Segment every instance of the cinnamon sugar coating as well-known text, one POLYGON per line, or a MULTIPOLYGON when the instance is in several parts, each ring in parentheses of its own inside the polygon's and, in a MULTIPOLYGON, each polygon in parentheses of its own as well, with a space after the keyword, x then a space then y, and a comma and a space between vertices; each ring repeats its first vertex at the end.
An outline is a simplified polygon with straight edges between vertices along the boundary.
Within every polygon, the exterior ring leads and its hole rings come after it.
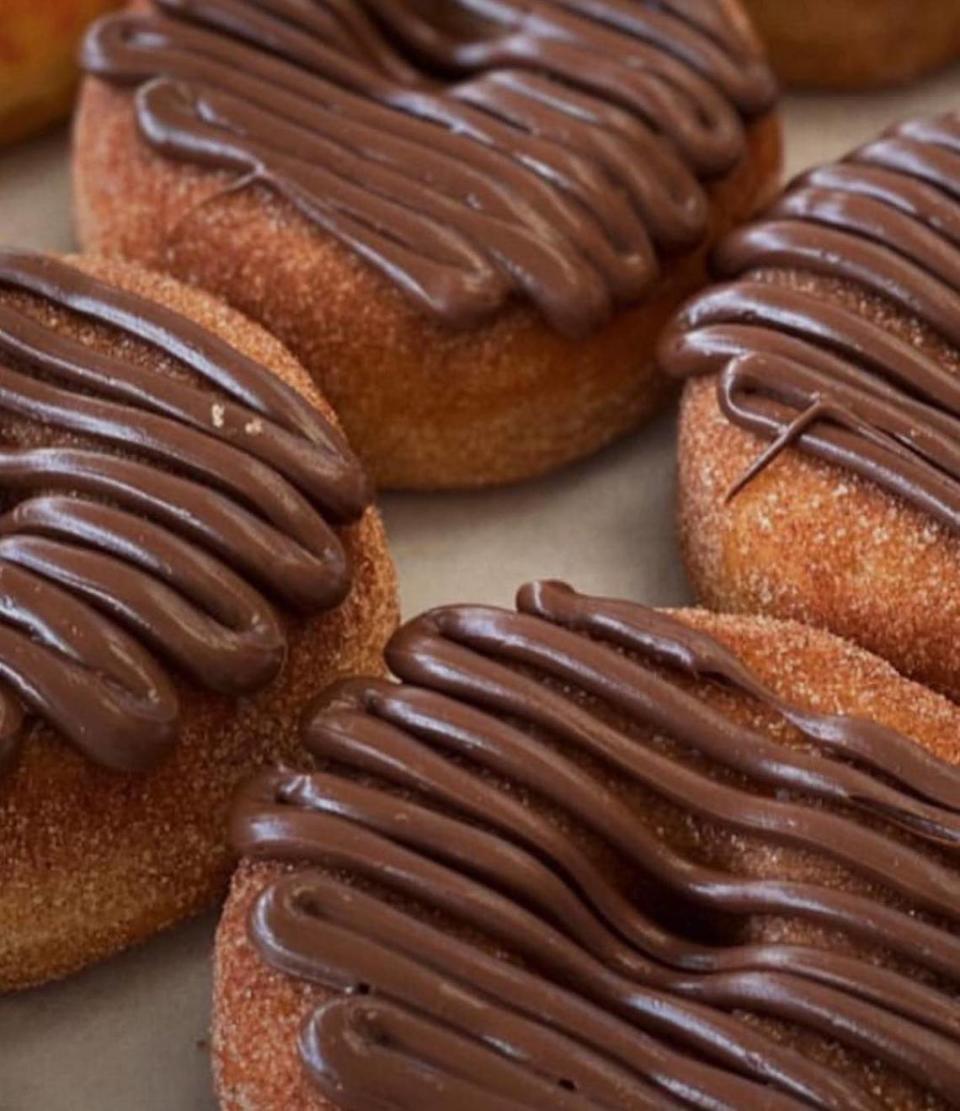
POLYGON ((960 57, 960 8, 940 0, 920 0, 906 5, 902 0, 807 0, 802 4, 787 4, 780 0, 745 0, 745 5, 769 51, 771 63, 779 77, 788 85, 806 88, 845 89, 866 89, 905 84, 960 57))

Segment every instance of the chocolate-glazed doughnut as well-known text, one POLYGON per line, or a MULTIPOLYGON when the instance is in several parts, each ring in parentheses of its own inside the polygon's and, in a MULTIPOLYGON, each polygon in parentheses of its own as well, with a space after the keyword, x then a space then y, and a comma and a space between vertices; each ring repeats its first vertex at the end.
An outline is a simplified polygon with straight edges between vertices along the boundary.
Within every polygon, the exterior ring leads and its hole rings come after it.
MULTIPOLYGON (((557 464, 529 435, 529 405, 559 403, 594 446, 616 434, 610 414, 634 422, 653 405, 655 387, 638 361, 635 335, 691 277, 716 229, 752 208, 776 158, 768 114, 775 94, 772 79, 741 17, 732 4, 654 5, 551 0, 491 5, 464 0, 448 5, 362 0, 308 7, 243 0, 165 1, 100 22, 87 38, 82 60, 93 80, 78 125, 77 187, 81 234, 96 249, 134 255, 216 289, 287 339, 329 391, 352 439, 382 482, 407 485, 469 485, 512 478, 557 464), (243 208, 246 250, 259 252, 269 281, 228 290, 194 249, 243 208), (104 159, 143 164, 135 188, 166 214, 141 224, 134 199, 119 210, 106 194, 104 159), (590 385, 597 348, 627 339, 635 339, 629 363, 603 364, 620 381, 590 385), (579 359, 578 404, 572 409, 557 390, 579 359), (261 225, 276 212, 286 243, 264 240, 261 225), (601 406, 606 427, 582 428, 586 408, 601 406), (416 341, 417 369, 406 366, 404 338, 416 341), (374 298, 380 323, 371 335, 371 311, 356 312, 374 298), (512 359, 512 382, 497 380, 498 365, 512 359), (364 395, 369 372, 378 422, 364 395), (392 380, 413 398, 388 397, 392 380)), ((586 451, 545 420, 542 425, 568 458, 586 451)))
POLYGON ((240 790, 232 814, 232 841, 244 858, 218 937, 215 1045, 221 1099, 226 1108, 521 1107, 949 1107, 960 1101, 958 975, 960 948, 960 778, 954 705, 900 678, 882 662, 827 635, 793 624, 688 611, 670 614, 540 581, 520 590, 516 612, 484 606, 446 606, 407 623, 388 644, 387 659, 399 681, 354 679, 331 688, 304 721, 314 770, 265 772, 240 790))
POLYGON ((223 875, 225 852, 219 823, 232 783, 295 733, 295 690, 308 666, 334 675, 356 658, 374 662, 392 611, 390 572, 363 471, 334 423, 278 347, 214 302, 128 268, 0 249, 0 489, 0 826, 6 847, 0 866, 0 988, 56 976, 209 901, 223 875), (357 621, 350 635, 370 642, 351 647, 341 622, 357 621), (37 904, 72 909, 36 916, 37 904), (186 853, 195 853, 181 883, 178 876, 186 853), (128 878, 142 889, 129 899, 128 878))
POLYGON ((682 535, 692 579, 705 600, 724 609, 756 610, 814 621, 863 643, 912 675, 956 694, 960 687, 956 590, 960 576, 960 422, 960 116, 951 114, 903 123, 834 165, 813 170, 792 184, 761 220, 732 233, 716 251, 716 272, 728 280, 691 300, 661 339, 660 358, 668 373, 691 379, 686 389, 680 437, 682 535))

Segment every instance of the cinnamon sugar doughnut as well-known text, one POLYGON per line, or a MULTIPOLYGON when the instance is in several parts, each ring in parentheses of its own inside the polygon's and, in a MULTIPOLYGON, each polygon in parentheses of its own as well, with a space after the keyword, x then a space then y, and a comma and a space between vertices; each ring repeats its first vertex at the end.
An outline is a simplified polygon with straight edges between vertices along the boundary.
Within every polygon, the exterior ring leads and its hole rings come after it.
POLYGON ((75 54, 86 26, 98 16, 119 5, 119 0, 4 0, 0 12, 0 146, 16 142, 67 117, 75 96, 79 78, 75 54))
POLYGON ((63 259, 7 249, 0 260, 0 771, 0 991, 35 984, 77 969, 210 904, 229 875, 224 829, 229 797, 239 781, 259 766, 292 755, 302 706, 318 681, 377 665, 395 616, 393 575, 379 518, 369 504, 369 487, 324 402, 293 358, 270 336, 209 296, 127 265, 84 258, 63 259))
POLYGON ((305 736, 316 770, 265 772, 239 792, 232 819, 233 843, 244 855, 218 933, 215 975, 214 1054, 221 1106, 245 1111, 407 1109, 729 1108, 942 1109, 960 1102, 960 869, 960 709, 848 642, 796 623, 687 610, 671 613, 577 594, 561 584, 540 582, 519 591, 517 612, 486 606, 452 606, 432 611, 400 628, 386 652, 399 683, 360 678, 333 686, 307 718, 305 736))
POLYGON ((661 359, 668 372, 692 378, 684 392, 679 443, 681 536, 690 575, 702 600, 711 607, 792 617, 828 627, 890 660, 899 670, 956 696, 960 695, 960 163, 960 114, 902 124, 836 164, 813 171, 791 186, 761 221, 731 235, 717 252, 716 271, 729 282, 706 290, 685 307, 662 340, 661 359))
POLYGON ((780 160, 773 82, 736 0, 652 3, 617 0, 458 0, 442 5, 416 0, 325 0, 306 6, 279 0, 158 0, 100 22, 88 36, 83 60, 89 74, 75 130, 75 196, 78 231, 89 249, 144 261, 221 295, 281 338, 312 373, 380 486, 425 488, 477 486, 526 478, 588 453, 648 418, 667 392, 650 359, 656 335, 679 300, 703 282, 706 250, 722 231, 748 216, 769 192, 780 160))
POLYGON ((771 63, 779 77, 789 85, 808 88, 857 89, 903 84, 960 58, 960 6, 945 0, 803 0, 802 4, 780 0, 745 0, 745 6, 767 48, 771 63))

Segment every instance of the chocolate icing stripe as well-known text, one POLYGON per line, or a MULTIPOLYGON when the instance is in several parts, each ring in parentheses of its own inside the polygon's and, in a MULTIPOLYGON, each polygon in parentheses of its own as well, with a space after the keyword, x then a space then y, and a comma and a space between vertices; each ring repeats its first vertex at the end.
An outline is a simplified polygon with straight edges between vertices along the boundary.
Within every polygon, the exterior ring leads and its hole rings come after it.
POLYGON ((903 496, 951 528, 960 528, 960 473, 956 445, 957 384, 951 374, 907 344, 853 313, 817 301, 811 295, 755 282, 743 281, 714 289, 691 307, 692 330, 674 329, 661 342, 661 360, 677 374, 718 372, 718 401, 727 418, 775 441, 747 478, 791 442, 831 462, 839 463, 903 496), (888 403, 880 409, 875 402, 878 398, 888 403), (898 387, 909 385, 910 395, 898 387), (832 421, 818 420, 821 413, 832 421))
MULTIPOLYGON (((160 81, 147 86, 138 94, 138 102, 151 116, 151 136, 159 145, 177 144, 177 131, 196 110, 213 123, 195 130, 194 152, 202 147, 212 159, 231 159, 232 167, 245 174, 266 174, 278 189, 304 216, 336 235, 371 263, 382 266, 393 280, 435 312, 443 313, 445 299, 463 295, 455 310, 468 324, 480 319, 515 285, 529 293, 543 289, 542 310, 558 321, 581 313, 606 313, 610 299, 599 274, 578 251, 566 251, 552 231, 539 238, 518 221, 494 221, 445 195, 436 201, 444 216, 458 212, 458 226, 451 231, 443 220, 418 211, 415 198, 424 196, 423 184, 377 166, 371 159, 359 159, 348 149, 319 143, 297 125, 289 125, 237 99, 212 93, 198 93, 195 100, 186 101, 184 88, 160 81), (246 140, 224 140, 218 135, 221 126, 233 133, 266 127, 315 155, 316 161, 295 160, 246 140), (458 270, 469 270, 472 276, 461 291, 451 287, 450 275, 458 270), (367 196, 375 190, 370 177, 377 179, 377 217, 365 211, 367 196), (485 224, 492 238, 487 249, 476 245, 475 231, 485 224)), ((650 271, 642 266, 649 249, 644 236, 633 258, 625 261, 636 273, 628 278, 638 291, 650 281, 650 271)), ((604 252, 604 244, 591 234, 585 251, 604 252)))
POLYGON ((2 635, 6 648, 0 671, 9 687, 0 691, 5 728, 0 758, 6 764, 23 735, 20 700, 88 756, 111 768, 135 771, 155 763, 176 739, 179 711, 172 685, 149 653, 155 652, 203 687, 233 696, 259 690, 276 676, 284 661, 287 635, 266 593, 308 614, 339 604, 349 587, 350 571, 344 548, 325 518, 355 519, 366 495, 365 479, 340 437, 307 403, 259 366, 195 324, 139 297, 114 289, 53 258, 0 250, 0 289, 28 296, 0 305, 0 411, 34 431, 23 441, 44 446, 8 446, 0 452, 0 484, 10 496, 0 523, 0 573, 5 589, 2 635), (174 365, 171 376, 99 351, 58 331, 39 315, 40 308, 69 311, 123 339, 137 340, 174 365), (200 384, 183 379, 186 368, 198 375, 200 384))
MULTIPOLYGON (((798 790, 893 817, 922 836, 931 827, 933 839, 956 844, 960 821, 956 812, 927 806, 871 780, 855 770, 787 750, 751 732, 748 745, 727 719, 656 675, 607 649, 586 657, 579 649, 579 637, 525 616, 483 607, 441 610, 409 623, 391 640, 387 658, 393 672, 408 683, 442 689, 480 707, 513 714, 548 728, 670 797, 698 796, 689 806, 701 805, 715 819, 745 831, 762 828, 771 836, 802 844, 825 844, 854 869, 884 855, 871 832, 826 813, 800 814, 791 806, 768 799, 756 809, 735 790, 717 782, 708 792, 705 777, 653 752, 638 752, 621 734, 594 721, 591 715, 568 708, 567 700, 531 679, 518 678, 504 663, 529 665, 561 683, 573 683, 655 729, 662 729, 692 749, 775 790, 798 790), (692 785, 703 778, 700 791, 692 785)), ((960 882, 918 855, 893 846, 875 878, 899 887, 942 911, 957 906, 960 882)))
POLYGON ((856 282, 889 299, 906 312, 927 322, 955 346, 960 346, 960 326, 956 310, 957 288, 947 285, 934 271, 937 259, 927 257, 914 261, 885 245, 879 245, 854 232, 840 231, 820 224, 772 219, 761 224, 750 225, 731 234, 716 250, 715 263, 719 273, 725 275, 741 273, 761 266, 805 270, 824 276, 856 282))
POLYGON ((413 3, 349 0, 306 7, 283 0, 161 0, 163 15, 119 15, 94 26, 82 51, 86 71, 118 84, 137 86, 136 114, 142 137, 163 155, 239 175, 226 190, 255 182, 279 193, 305 218, 353 250, 402 289, 422 310, 455 327, 474 327, 519 295, 531 300, 560 333, 583 336, 601 325, 618 306, 639 301, 659 274, 658 250, 697 246, 707 233, 709 203, 697 176, 727 173, 745 153, 741 116, 766 111, 775 96, 768 69, 746 36, 716 34, 720 18, 693 16, 681 6, 624 5, 614 0, 508 0, 495 4, 463 0, 423 12, 413 3))
MULTIPOLYGON (((630 206, 611 193, 603 169, 623 179, 654 235, 672 241, 696 241, 706 212, 702 197, 696 195, 695 182, 676 160, 624 114, 611 107, 604 108, 569 90, 569 103, 587 117, 598 117, 612 126, 598 137, 573 118, 558 117, 559 131, 551 133, 545 113, 536 114, 519 150, 515 130, 486 113, 456 101, 447 102, 418 89, 392 95, 390 101, 406 112, 392 114, 385 132, 383 112, 347 90, 367 88, 371 75, 326 56, 327 67, 334 65, 342 88, 248 50, 239 50, 240 60, 298 96, 278 99, 275 87, 267 94, 249 82, 238 83, 235 74, 238 48, 213 36, 179 30, 174 41, 191 47, 191 53, 180 53, 167 67, 202 84, 210 82, 210 59, 217 59, 216 86, 239 96, 248 95, 263 108, 286 109, 290 119, 309 122, 321 133, 336 139, 342 117, 352 120, 351 141, 368 134, 370 154, 381 160, 393 150, 393 164, 402 171, 412 159, 421 159, 436 146, 437 130, 417 120, 432 121, 475 139, 456 157, 432 165, 428 185, 441 175, 451 180, 447 191, 453 198, 473 190, 491 212, 514 213, 518 223, 527 223, 549 242, 549 225, 558 222, 573 234, 590 226, 548 183, 553 179, 608 225, 611 237, 624 243, 640 235, 642 246, 647 239, 630 206), (500 179, 504 171, 502 154, 507 154, 546 176, 526 175, 524 191, 506 189, 500 179), (580 133, 599 165, 558 144, 580 133), (656 175, 639 173, 635 165, 638 143, 656 175), (323 114, 327 106, 336 110, 332 119, 323 114), (464 185, 456 180, 467 175, 464 185)), ((136 57, 136 34, 121 37, 122 29, 109 23, 102 30, 103 38, 132 65, 136 57)), ((501 92, 514 89, 537 99, 528 74, 498 73, 490 79, 501 92)), ((509 99, 515 113, 523 101, 523 95, 509 99)), ((488 105, 496 116, 496 98, 488 105)), ((467 96, 470 86, 458 91, 467 96)))
MULTIPOLYGON (((337 522, 357 520, 370 501, 369 483, 343 437, 314 406, 279 378, 208 330, 168 308, 106 284, 51 257, 4 247, 0 252, 0 284, 35 294, 51 303, 140 340, 190 368, 209 384, 226 393, 217 430, 221 439, 238 436, 233 423, 239 423, 244 410, 234 408, 229 398, 268 420, 251 431, 241 441, 250 454, 283 462, 287 476, 305 488, 337 522)), ((88 349, 73 371, 102 386, 108 383, 122 395, 183 417, 185 408, 194 408, 189 420, 209 430, 209 396, 206 417, 194 410, 201 394, 169 379, 158 397, 156 376, 145 375, 126 363, 88 349)), ((78 353, 78 346, 64 337, 46 337, 58 362, 78 353)), ((31 336, 31 321, 22 319, 19 326, 31 336)), ((243 424, 248 426, 251 414, 245 414, 243 424)))
POLYGON ((814 293, 747 279, 713 287, 690 307, 691 331, 673 330, 664 341, 662 349, 678 373, 689 374, 701 370, 722 371, 740 355, 779 357, 859 386, 873 397, 891 400, 923 422, 954 436, 960 411, 960 392, 955 375, 902 338, 886 332, 850 309, 821 301, 814 293))
MULTIPOLYGON (((719 679, 760 702, 765 703, 829 755, 842 755, 863 762, 896 782, 902 789, 938 802, 953 811, 960 811, 960 768, 944 763, 914 742, 880 723, 848 715, 818 713, 791 705, 764 684, 717 640, 687 628, 681 641, 676 638, 676 622, 658 611, 633 603, 611 599, 583 598, 559 583, 542 582, 525 586, 518 592, 517 609, 580 633, 595 636, 688 673, 689 677, 719 679)), ((831 769, 847 780, 849 794, 856 795, 867 787, 866 781, 847 776, 842 767, 831 769)), ((766 739, 756 734, 751 740, 756 751, 773 751, 766 739)), ((792 754, 777 746, 777 757, 790 760, 792 754)))
POLYGON ((879 163, 875 166, 864 163, 838 163, 815 168, 799 178, 799 184, 827 191, 835 190, 845 194, 873 198, 906 213, 934 231, 949 238, 953 243, 960 243, 960 210, 939 188, 912 177, 907 177, 879 163))
MULTIPOLYGON (((652 278, 652 258, 645 230, 618 198, 607 200, 599 193, 596 170, 560 160, 557 170, 589 211, 597 211, 633 244, 621 263, 584 210, 518 167, 504 185, 503 159, 488 149, 488 143, 515 141, 485 115, 435 102, 422 92, 410 106, 414 119, 389 110, 371 111, 368 104, 343 90, 248 50, 225 50, 221 40, 190 30, 176 33, 198 56, 171 54, 163 72, 202 79, 196 89, 156 82, 141 91, 142 121, 154 142, 176 155, 184 128, 193 127, 191 149, 242 173, 269 174, 273 183, 308 217, 340 236, 440 313, 444 307, 437 298, 458 298, 448 308, 464 319, 493 310, 508 290, 511 269, 524 278, 504 244, 514 244, 516 260, 529 267, 539 254, 543 277, 553 274, 553 287, 544 293, 562 312, 561 296, 572 312, 584 298, 604 312, 608 297, 573 241, 583 239, 585 251, 606 260, 611 279, 625 267, 623 293, 639 293, 652 278), (479 139, 455 160, 437 148, 437 127, 416 121, 416 114, 446 117, 445 123, 462 130, 466 111, 479 139), (458 213, 482 234, 504 267, 456 229, 443 223, 443 213, 453 219, 458 213), (366 197, 372 187, 377 189, 377 225, 391 228, 373 244, 366 197), (436 188, 446 185, 436 201, 442 211, 435 217, 423 208, 426 187, 436 188), (250 70, 270 78, 269 97, 244 72, 250 70), (469 194, 484 202, 483 210, 464 210, 458 198, 469 194), (451 266, 471 271, 470 281, 451 286, 451 266), (273 145, 253 150, 246 136, 252 131, 273 145), (278 127, 289 135, 290 142, 275 149, 278 127), (203 105, 206 123, 191 124, 197 107, 203 105), (520 174, 527 185, 523 191, 508 187, 520 174), (299 155, 312 149, 315 157, 309 163, 299 155), (344 118, 352 121, 349 135, 343 135, 344 118), (282 153, 292 147, 299 153, 295 160, 282 153), (566 246, 554 230, 568 231, 566 246), (211 80, 224 94, 206 90, 211 80)), ((104 38, 118 38, 122 27, 106 24, 104 38)), ((552 151, 531 149, 527 155, 550 159, 552 151)))
MULTIPOLYGON (((960 881, 935 850, 956 822, 957 772, 894 731, 868 720, 812 712, 782 700, 722 645, 667 615, 627 603, 579 596, 560 584, 538 582, 519 592, 517 613, 477 606, 437 610, 407 625, 391 642, 387 658, 402 683, 352 679, 330 689, 307 718, 306 742, 324 771, 265 773, 242 791, 233 814, 231 841, 244 854, 319 867, 268 886, 251 919, 252 937, 269 963, 340 993, 363 984, 363 995, 324 1003, 304 1027, 301 1047, 311 1075, 338 1106, 443 1108, 417 1084, 424 1036, 434 1023, 453 1037, 438 1039, 430 1064, 444 1081, 482 1083, 484 1051, 548 1068, 531 1050, 529 1021, 557 1028, 544 991, 574 991, 579 1018, 561 1028, 579 1047, 610 1048, 596 1037, 596 1007, 684 1054, 672 1082, 687 1076, 691 1055, 727 1071, 697 1090, 675 1088, 634 1053, 626 1057, 646 1083, 662 1085, 683 1103, 743 1106, 757 1098, 795 1098, 820 1107, 872 1106, 871 1096, 827 1067, 767 1040, 739 1016, 746 1012, 798 1026, 881 1063, 949 1104, 960 1101, 960 1003, 940 983, 956 983, 960 959, 960 881), (639 784, 716 831, 746 829, 774 845, 787 841, 870 882, 850 891, 840 877, 802 882, 738 873, 736 861, 709 866, 672 841, 656 811, 630 793, 639 784), (776 743, 722 716, 676 683, 676 672, 712 679, 755 699, 799 729, 811 748, 776 743), (365 1007, 390 1009, 390 1079, 368 1088, 342 1039, 365 1007), (494 1034, 489 1014, 455 1017, 443 1001, 487 988, 476 961, 496 955, 514 981, 498 998, 494 1034), (825 940, 803 944, 742 943, 744 928, 759 914, 817 923, 825 940), (738 1073, 774 1085, 738 1098, 724 1084, 738 1073), (910 842, 895 833, 906 814, 925 815, 910 842), (679 750, 644 740, 633 726, 674 739, 679 750), (503 1011, 523 1024, 503 1033, 503 1011), (409 994, 415 981, 430 995, 409 994)), ((575 1090, 599 1106, 632 1107, 626 1096, 606 1102, 593 1077, 575 1090)), ((506 1090, 521 1106, 539 1106, 518 1087, 506 1090)))
POLYGON ((880 139, 852 153, 849 160, 855 164, 869 164, 887 167, 914 178, 934 184, 954 199, 960 196, 958 185, 958 157, 960 152, 954 115, 948 114, 937 118, 913 120, 893 129, 880 139))
MULTIPOLYGON (((537 4, 500 6, 504 27, 511 25, 518 30, 521 18, 527 21, 526 35, 562 38, 576 42, 590 41, 614 44, 614 57, 623 50, 617 31, 678 59, 725 94, 742 112, 761 112, 767 108, 774 93, 772 77, 755 44, 737 35, 735 26, 721 15, 720 7, 700 4, 692 7, 639 5, 628 0, 548 0, 537 4)), ((508 52, 499 42, 492 47, 481 39, 465 41, 455 33, 444 33, 441 22, 417 17, 413 5, 405 9, 386 0, 366 0, 382 22, 402 39, 417 45, 422 55, 442 60, 447 67, 467 70, 494 65, 493 51, 506 56, 505 61, 516 65, 524 60, 519 46, 508 52)), ((464 12, 475 11, 482 20, 484 12, 496 19, 494 5, 466 1, 461 6, 464 12)), ((165 6, 172 7, 177 0, 164 0, 165 6)))
POLYGON ((938 231, 927 226, 926 222, 897 210, 888 202, 851 193, 838 196, 836 190, 806 186, 793 189, 769 210, 772 217, 804 221, 824 227, 834 228, 863 239, 872 240, 883 246, 894 244, 897 253, 928 271, 934 277, 952 288, 960 287, 960 251, 938 231))
POLYGON ((717 372, 719 406, 730 421, 772 442, 730 492, 732 496, 790 445, 847 468, 907 500, 952 530, 960 529, 960 392, 955 373, 888 328, 883 320, 838 305, 835 295, 816 286, 802 292, 782 285, 775 277, 777 270, 799 271, 859 287, 889 303, 889 307, 931 329, 955 349, 960 349, 960 115, 950 114, 931 120, 905 123, 837 164, 812 171, 796 182, 758 223, 732 233, 716 251, 717 271, 736 280, 693 299, 661 339, 659 359, 668 372, 683 377, 717 372))
POLYGON ((327 1099, 343 1098, 345 1089, 358 1101, 384 1102, 398 1089, 406 1092, 413 1106, 424 1107, 436 1096, 437 1074, 446 1059, 456 1058, 463 1061, 457 1073, 444 1078, 444 1098, 459 1111, 512 1111, 525 1106, 549 1107, 558 1111, 577 1111, 614 1105, 628 1091, 631 1107, 657 1109, 681 1106, 661 1093, 647 1092, 635 1077, 604 1062, 585 1061, 587 1054, 544 1029, 513 1020, 512 1033, 515 1045, 524 1038, 523 1056, 543 1062, 535 1074, 416 1012, 383 1001, 341 999, 320 1010, 304 1030, 301 1042, 308 1067, 327 1099), (571 1086, 577 1084, 566 1075, 585 1072, 608 1098, 602 1103, 587 1099, 540 1074, 548 1070, 571 1086), (333 1062, 324 1046, 332 1043, 337 1047, 333 1062))
POLYGON ((71 498, 49 497, 23 503, 6 518, 0 518, 0 559, 29 569, 114 614, 122 623, 130 625, 157 651, 170 657, 196 682, 223 693, 238 695, 265 685, 277 675, 285 657, 285 637, 270 606, 223 565, 142 519, 71 498), (60 535, 82 541, 84 546, 58 542, 47 537, 60 535), (138 564, 150 573, 133 574, 130 564, 138 564), (121 559, 99 554, 103 551, 118 553, 121 559))
MULTIPOLYGON (((572 1064, 583 1071, 596 1051, 634 1073, 633 1085, 614 1107, 629 1107, 638 1076, 694 1106, 743 1107, 745 1101, 768 1109, 800 1106, 796 1100, 677 1051, 627 1020, 594 1006, 570 989, 535 975, 425 924, 422 920, 332 878, 300 873, 280 881, 266 891, 252 911, 253 935, 266 958, 286 972, 348 990, 359 982, 369 984, 377 996, 411 1000, 412 1007, 434 1013, 439 996, 446 1026, 471 1031, 479 1026, 486 1034, 479 1039, 501 1052, 516 1027, 515 1015, 576 1041, 572 1064), (323 956, 304 961, 303 950, 323 956)), ((673 1028, 691 1045, 700 1045, 712 1028, 729 1028, 744 1040, 716 1047, 742 1059, 745 1070, 776 1075, 780 1062, 791 1062, 800 1074, 795 1084, 814 1105, 857 1108, 871 1106, 842 1084, 832 1084, 790 1051, 767 1043, 742 1023, 693 1004, 674 1002, 664 995, 646 1017, 652 1026, 673 1028), (752 1053, 760 1046, 769 1051, 768 1059, 752 1053), (813 1085, 804 1092, 804 1080, 813 1085)), ((644 993, 632 991, 629 1000, 641 1012, 647 1000, 644 993)), ((413 1107, 408 1093, 392 1093, 400 1107, 413 1107)), ((442 1091, 423 1109, 445 1106, 442 1091)), ((335 1057, 337 1046, 322 1047, 335 1057)))
MULTIPOLYGON (((865 982, 861 962, 799 946, 733 946, 723 949, 685 943, 633 908, 575 846, 568 845, 544 822, 463 772, 444 773, 444 761, 397 730, 386 730, 358 715, 351 722, 323 719, 310 740, 310 748, 321 758, 348 761, 351 743, 380 758, 349 762, 352 769, 374 772, 397 788, 410 784, 411 778, 395 769, 421 768, 418 785, 439 800, 438 785, 447 781, 443 804, 497 829, 493 835, 423 807, 328 776, 264 776, 252 785, 234 816, 234 847, 252 855, 320 863, 373 878, 389 866, 392 885, 420 898, 424 893, 417 881, 417 862, 407 865, 408 880, 400 881, 403 864, 390 843, 433 857, 456 871, 468 871, 555 925, 607 967, 649 986, 729 1006, 749 1006, 755 977, 786 990, 795 1007, 801 1003, 805 988, 797 988, 793 974, 879 1005, 885 1010, 954 1038, 960 1035, 960 1006, 946 998, 938 999, 901 976, 877 970, 865 982), (387 839, 345 849, 339 823, 320 814, 341 816, 387 839)), ((661 852, 676 874, 675 887, 682 889, 684 863, 661 852)), ((698 882, 723 882, 728 878, 701 868, 698 882)), ((636 857, 648 855, 642 830, 636 857)), ((586 825, 591 820, 581 808, 575 816, 586 825)))
POLYGON ((42 482, 43 487, 108 499, 200 544, 294 608, 306 611, 337 603, 348 569, 334 548, 326 562, 315 559, 296 542, 218 492, 143 463, 95 451, 60 447, 0 452, 0 479, 10 486, 30 490, 42 482))
POLYGON ((928 461, 914 445, 905 446, 895 433, 902 429, 911 436, 933 442, 929 432, 912 423, 901 413, 889 422, 873 422, 868 415, 872 408, 857 398, 856 409, 836 400, 837 387, 826 378, 809 373, 802 365, 750 355, 725 368, 720 381, 720 403, 724 414, 745 428, 777 437, 727 494, 731 498, 788 445, 802 437, 804 448, 815 456, 840 465, 887 488, 952 529, 960 528, 955 471, 948 470, 949 455, 928 461), (776 376, 788 388, 798 392, 806 383, 809 389, 798 412, 756 396, 776 376), (830 395, 827 401, 820 390, 828 385, 830 395))
MULTIPOLYGON (((371 719, 379 716, 461 757, 482 751, 488 767, 569 809, 576 804, 578 818, 674 894, 682 894, 706 906, 746 913, 794 914, 852 932, 870 943, 888 946, 942 974, 953 975, 960 960, 960 941, 911 917, 851 895, 829 894, 811 885, 745 880, 714 870, 698 867, 662 846, 639 825, 614 794, 547 753, 516 731, 492 726, 489 716, 432 693, 405 686, 397 688, 371 681, 342 685, 331 692, 328 712, 319 714, 307 732, 307 745, 317 756, 390 781, 405 791, 423 792, 530 845, 541 857, 552 858, 597 909, 638 947, 679 968, 713 968, 712 957, 702 952, 689 954, 635 912, 583 855, 522 808, 491 790, 480 794, 467 777, 457 775, 422 745, 412 749, 396 730, 388 730, 371 719), (371 718, 340 718, 343 707, 362 707, 371 718)), ((293 801, 315 798, 308 786, 284 789, 293 801)), ((252 843, 243 842, 244 851, 252 851, 252 843)))
MULTIPOLYGON (((179 708, 177 695, 161 669, 133 639, 66 592, 4 559, 0 564, 0 676, 29 710, 40 712, 50 724, 94 760, 115 770, 134 771, 155 764, 174 742, 179 708)), ((15 735, 8 743, 15 748, 23 736, 15 735)))
MULTIPOLYGON (((640 13, 633 0, 590 0, 585 4, 578 4, 573 0, 553 0, 553 4, 604 22, 627 31, 686 62, 695 70, 720 88, 738 108, 747 113, 763 112, 769 105, 775 90, 772 75, 750 35, 738 33, 744 29, 729 18, 730 10, 723 11, 723 6, 661 3, 640 13)), ((377 0, 382 7, 385 0, 377 0)))
MULTIPOLYGON (((721 172, 730 167, 742 140, 740 123, 730 104, 691 68, 681 64, 667 51, 651 47, 636 32, 626 39, 599 19, 583 19, 579 13, 592 5, 573 0, 562 6, 549 3, 508 3, 489 7, 489 35, 478 28, 477 37, 458 50, 456 42, 446 49, 441 38, 425 37, 420 42, 434 66, 451 66, 465 73, 513 68, 532 69, 555 82, 572 84, 602 101, 619 104, 671 138, 688 162, 699 172, 721 172)), ((416 23, 407 9, 370 0, 399 39, 414 36, 416 23)), ((481 7, 466 0, 462 9, 479 13, 481 7)), ((643 24, 650 29, 649 16, 643 24)))
MULTIPOLYGON (((261 464, 245 452, 169 419, 138 411, 136 424, 131 423, 129 406, 90 399, 74 391, 57 388, 0 364, 0 405, 12 414, 91 436, 184 471, 203 484, 222 488, 230 499, 251 504, 264 517, 303 546, 319 562, 342 560, 332 529, 312 513, 308 502, 299 496, 276 471, 261 464)), ((46 372, 48 364, 38 358, 35 369, 46 372)))

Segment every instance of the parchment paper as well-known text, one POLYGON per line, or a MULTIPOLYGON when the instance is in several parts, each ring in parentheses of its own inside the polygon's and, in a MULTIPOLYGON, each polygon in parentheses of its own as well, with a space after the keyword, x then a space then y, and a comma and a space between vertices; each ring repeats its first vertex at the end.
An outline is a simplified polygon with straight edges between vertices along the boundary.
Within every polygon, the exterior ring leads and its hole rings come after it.
MULTIPOLYGON (((564 577, 583 589, 619 594, 659 605, 690 601, 673 537, 673 414, 669 414, 633 439, 547 480, 486 494, 433 496, 391 495, 382 499, 407 615, 442 602, 471 600, 509 604, 517 586, 528 577, 564 577)), ((63 983, 0 1000, 0 1111, 211 1111, 216 1105, 210 1085, 207 1046, 210 946, 216 916, 209 915, 63 983)), ((889 123, 913 114, 960 107, 960 70, 955 69, 908 90, 861 97, 790 97, 785 108, 788 172, 835 157, 889 123)), ((62 250, 70 249, 68 135, 61 131, 0 156, 0 242, 62 250)))

